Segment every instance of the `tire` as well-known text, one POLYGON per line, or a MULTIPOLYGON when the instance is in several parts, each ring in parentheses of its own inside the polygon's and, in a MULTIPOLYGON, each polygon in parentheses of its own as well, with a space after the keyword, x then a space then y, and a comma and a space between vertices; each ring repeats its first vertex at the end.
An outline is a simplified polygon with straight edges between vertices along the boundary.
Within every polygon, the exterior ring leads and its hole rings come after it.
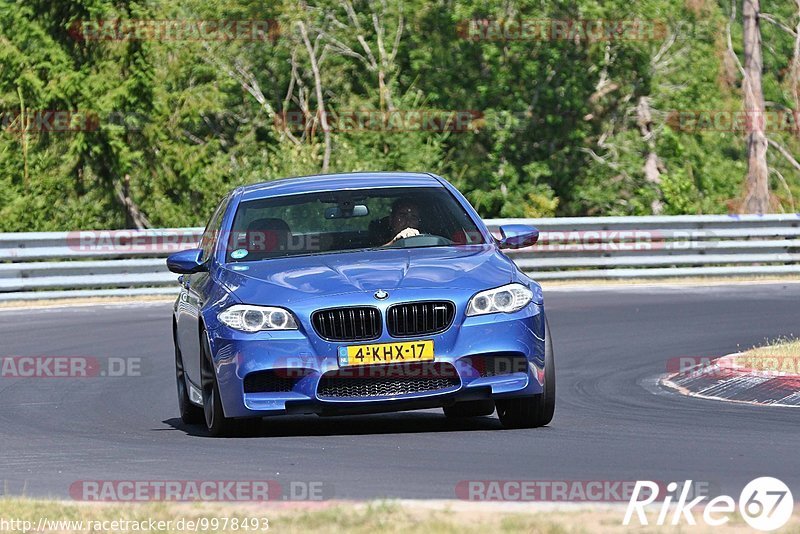
POLYGON ((543 393, 535 396, 506 399, 496 401, 497 409, 500 420, 505 428, 533 428, 547 425, 552 421, 555 407, 556 384, 554 360, 554 356, 549 325, 545 318, 545 375, 543 389, 543 393))
POLYGON ((445 416, 449 418, 461 418, 487 416, 493 414, 495 410, 495 403, 491 400, 477 400, 473 401, 466 401, 455 403, 454 405, 445 407, 443 409, 445 416))
POLYGON ((175 351, 175 361, 176 379, 178 402, 180 416, 183 423, 192 425, 204 423, 204 414, 203 409, 195 405, 190 402, 182 356, 176 339, 174 343, 175 351))
POLYGON ((242 426, 240 421, 225 416, 220 396, 218 383, 212 360, 211 352, 206 332, 201 332, 201 385, 203 401, 203 414, 206 427, 211 435, 215 437, 231 437, 239 434, 242 426))

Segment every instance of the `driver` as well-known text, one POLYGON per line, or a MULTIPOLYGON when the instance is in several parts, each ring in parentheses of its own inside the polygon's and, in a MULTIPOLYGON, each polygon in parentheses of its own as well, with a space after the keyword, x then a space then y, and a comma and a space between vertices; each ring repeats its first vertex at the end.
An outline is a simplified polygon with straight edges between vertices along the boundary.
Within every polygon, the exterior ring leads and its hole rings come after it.
POLYGON ((394 233, 394 237, 383 246, 391 245, 398 240, 415 236, 420 235, 419 227, 420 223, 419 209, 415 202, 409 199, 398 199, 392 206, 389 223, 390 235, 394 233))

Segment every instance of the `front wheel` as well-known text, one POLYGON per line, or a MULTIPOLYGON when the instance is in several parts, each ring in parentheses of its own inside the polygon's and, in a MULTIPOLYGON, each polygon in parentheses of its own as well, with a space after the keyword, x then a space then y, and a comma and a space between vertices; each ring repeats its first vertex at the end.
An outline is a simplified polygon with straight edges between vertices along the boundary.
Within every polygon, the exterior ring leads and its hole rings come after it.
POLYGON ((530 428, 544 426, 551 422, 554 414, 555 403, 556 385, 553 350, 549 325, 545 318, 545 374, 542 394, 530 397, 515 398, 495 401, 500 420, 505 428, 530 428))
POLYGON ((204 419, 209 433, 215 437, 235 436, 241 428, 240 421, 225 416, 221 400, 218 383, 207 336, 204 331, 201 335, 201 379, 204 419))
POLYGON ((175 368, 179 410, 182 422, 186 424, 201 424, 204 420, 203 410, 190 402, 186 376, 181 352, 175 339, 175 368))

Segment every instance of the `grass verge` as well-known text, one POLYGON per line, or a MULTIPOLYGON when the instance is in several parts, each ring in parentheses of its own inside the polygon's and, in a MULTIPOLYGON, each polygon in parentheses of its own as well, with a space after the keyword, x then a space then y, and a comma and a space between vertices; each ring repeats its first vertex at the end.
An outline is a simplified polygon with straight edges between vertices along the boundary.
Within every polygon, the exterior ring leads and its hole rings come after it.
MULTIPOLYGON (((194 531, 188 521, 218 521, 217 528, 211 522, 196 530, 203 532, 265 532, 262 518, 268 520, 269 532, 306 533, 344 532, 362 534, 390 533, 451 534, 497 532, 510 533, 523 532, 549 534, 563 533, 664 532, 730 533, 751 531, 740 517, 735 516, 723 527, 692 526, 666 527, 621 525, 625 510, 624 505, 577 506, 545 504, 499 503, 478 503, 459 501, 401 501, 289 503, 237 504, 209 503, 165 503, 115 504, 5 498, 0 500, 0 520, 29 521, 35 532, 42 517, 52 521, 83 521, 81 530, 74 524, 51 525, 47 532, 120 532, 143 531, 127 524, 115 529, 111 521, 172 522, 149 532, 177 533, 194 531), (257 528, 242 529, 240 521, 252 521, 252 517, 259 520, 257 528), (233 529, 233 518, 239 518, 239 526, 233 529), (90 521, 107 523, 91 525, 90 521), (222 523, 227 519, 227 529, 222 523)), ((800 518, 796 512, 782 532, 800 532, 800 518)), ((657 513, 655 509, 648 515, 652 526, 657 513)), ((702 524, 702 510, 696 520, 702 524)))
POLYGON ((763 346, 744 351, 731 357, 731 362, 735 367, 752 370, 757 372, 770 374, 771 373, 794 376, 800 376, 800 339, 788 338, 779 338, 763 346))
POLYGON ((766 345, 761 347, 755 347, 743 353, 742 356, 759 357, 800 357, 800 339, 786 338, 780 338, 770 342, 766 345))

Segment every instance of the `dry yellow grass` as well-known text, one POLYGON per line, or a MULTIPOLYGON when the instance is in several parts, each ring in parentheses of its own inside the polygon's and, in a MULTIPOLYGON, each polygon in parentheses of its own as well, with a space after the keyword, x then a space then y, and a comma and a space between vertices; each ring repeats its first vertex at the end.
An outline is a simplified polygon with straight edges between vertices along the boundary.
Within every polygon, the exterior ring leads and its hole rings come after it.
POLYGON ((734 365, 764 373, 781 373, 791 375, 800 375, 800 339, 783 338, 775 340, 765 346, 753 348, 736 355, 732 359, 734 365))
MULTIPOLYGON (((95 521, 127 520, 132 521, 172 521, 172 527, 157 531, 168 533, 187 532, 176 528, 178 521, 243 518, 267 518, 270 532, 303 533, 349 532, 366 534, 387 533, 452 534, 497 532, 560 533, 594 533, 661 532, 734 533, 751 531, 740 517, 735 517, 725 526, 715 528, 703 526, 657 527, 623 526, 624 505, 570 508, 544 504, 488 504, 458 501, 399 501, 295 503, 235 504, 207 503, 162 503, 128 504, 84 503, 12 498, 0 500, 0 519, 30 520, 34 529, 42 516, 52 520, 95 521)), ((800 517, 796 514, 781 531, 800 533, 800 517)), ((210 532, 245 532, 230 527, 198 530, 210 532)), ((101 532, 120 532, 107 524, 101 532)), ((49 532, 76 532, 66 527, 49 532)), ((649 519, 655 522, 654 510, 649 519)), ((264 532, 250 529, 246 532, 264 532)))
POLYGON ((763 347, 756 347, 742 354, 745 356, 764 357, 768 356, 785 357, 800 357, 800 339, 790 339, 789 338, 776 340, 763 347))

